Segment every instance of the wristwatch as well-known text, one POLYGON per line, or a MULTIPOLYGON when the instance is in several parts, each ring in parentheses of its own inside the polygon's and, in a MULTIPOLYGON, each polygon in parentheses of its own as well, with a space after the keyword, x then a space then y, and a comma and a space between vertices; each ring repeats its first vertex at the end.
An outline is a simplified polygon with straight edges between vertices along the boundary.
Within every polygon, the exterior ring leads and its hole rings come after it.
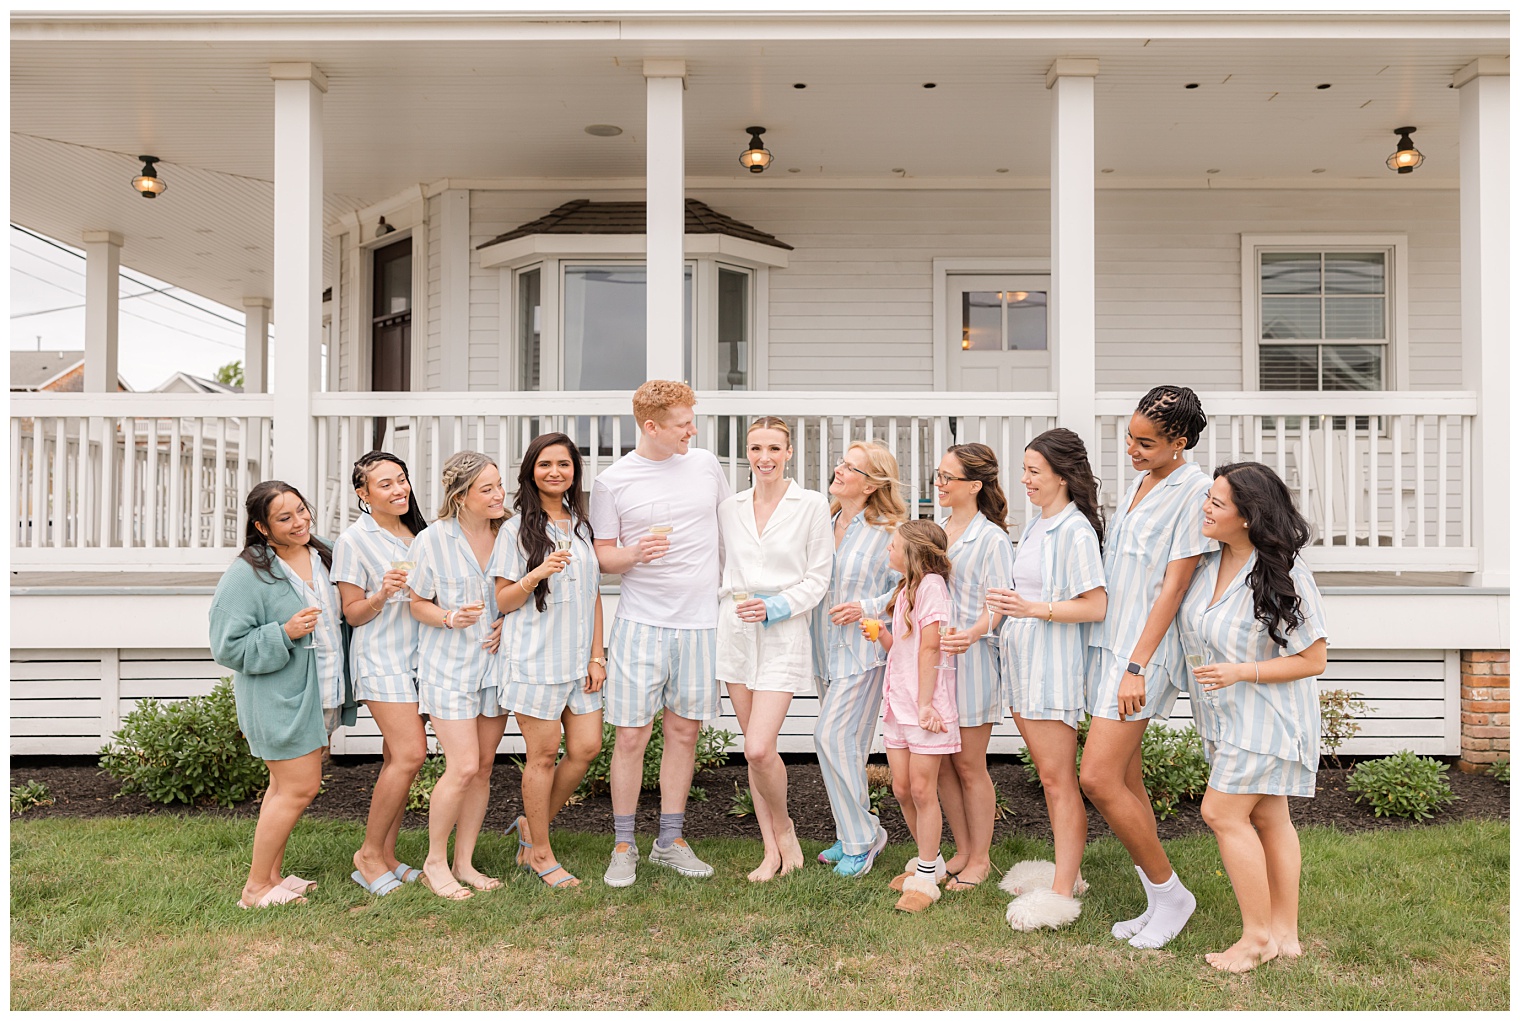
POLYGON ((601 665, 605 668, 607 663, 606 659, 603 657, 591 657, 589 660, 590 663, 596 663, 601 665))
POLYGON ((1126 672, 1138 676, 1143 676, 1143 668, 1137 663, 1130 661, 1126 667, 1126 672))

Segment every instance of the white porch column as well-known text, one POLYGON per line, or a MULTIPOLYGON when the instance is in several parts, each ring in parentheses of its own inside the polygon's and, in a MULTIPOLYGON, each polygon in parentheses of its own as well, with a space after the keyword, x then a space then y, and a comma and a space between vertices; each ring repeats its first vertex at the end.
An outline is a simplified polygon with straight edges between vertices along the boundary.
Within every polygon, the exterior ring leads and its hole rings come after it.
POLYGON ((268 361, 268 332, 272 303, 268 297, 244 297, 243 304, 245 315, 245 353, 243 361, 244 393, 268 393, 267 367, 268 361))
POLYGON ((84 231, 82 240, 86 254, 86 279, 84 392, 93 393, 111 393, 117 390, 120 250, 124 242, 122 235, 111 231, 84 231))
POLYGON ((686 67, 683 59, 645 59, 643 69, 646 78, 647 108, 646 196, 647 250, 646 378, 684 379, 684 140, 683 107, 686 67))
POLYGON ((1050 335, 1053 381, 1057 395, 1059 424, 1080 434, 1091 456, 1097 458, 1095 330, 1095 213, 1094 80, 1099 70, 1096 58, 1059 58, 1051 66, 1046 75, 1047 88, 1053 91, 1051 150, 1051 260, 1050 335))
POLYGON ((1453 76, 1460 95, 1460 212, 1462 340, 1464 388, 1476 392, 1478 413, 1473 433, 1473 534, 1479 549, 1480 565, 1470 582, 1480 586, 1508 586, 1510 545, 1509 456, 1509 285, 1509 60, 1502 56, 1482 56, 1453 76))
POLYGON ((323 228, 323 138, 322 97, 328 87, 325 75, 310 62, 270 63, 275 105, 273 303, 281 309, 269 381, 274 396, 273 463, 271 474, 317 499, 313 467, 312 393, 319 389, 321 329, 320 317, 323 228))
MULTIPOLYGON (((440 263, 440 389, 449 392, 463 392, 469 390, 469 278, 470 274, 469 221, 469 191, 460 189, 448 189, 440 193, 439 249, 440 263)), ((426 296, 422 301, 414 299, 413 328, 413 344, 426 343, 426 296)))

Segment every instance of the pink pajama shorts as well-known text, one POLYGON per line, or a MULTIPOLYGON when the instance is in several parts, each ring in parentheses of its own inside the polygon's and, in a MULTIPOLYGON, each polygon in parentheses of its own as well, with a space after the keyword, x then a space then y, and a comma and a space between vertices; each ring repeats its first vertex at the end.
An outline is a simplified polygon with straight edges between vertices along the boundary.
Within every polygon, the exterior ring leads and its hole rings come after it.
POLYGON ((948 723, 944 733, 934 733, 919 727, 916 723, 908 724, 899 723, 889 712, 883 724, 883 739, 885 747, 894 749, 905 748, 915 754, 943 755, 961 752, 961 741, 958 723, 948 723))

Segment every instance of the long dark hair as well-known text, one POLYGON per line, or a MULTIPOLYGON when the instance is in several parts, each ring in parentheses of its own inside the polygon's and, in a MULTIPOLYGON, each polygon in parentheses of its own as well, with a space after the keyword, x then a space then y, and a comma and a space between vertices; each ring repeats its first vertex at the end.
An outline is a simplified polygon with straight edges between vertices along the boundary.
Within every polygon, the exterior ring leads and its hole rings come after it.
MULTIPOLYGON (((364 454, 354 463, 351 478, 359 508, 362 512, 372 514, 371 507, 361 498, 357 498, 357 492, 367 484, 369 469, 380 463, 389 462, 398 466, 410 484, 409 471, 404 461, 394 454, 378 450, 373 450, 364 454)), ((407 509, 400 517, 401 522, 411 531, 414 537, 427 527, 427 521, 418 507, 415 492, 409 492, 407 509)))
POLYGON ((1056 474, 1066 482, 1068 495, 1096 532, 1101 547, 1105 533, 1105 524, 1099 501, 1100 480, 1092 470, 1084 442, 1078 434, 1067 428, 1054 428, 1041 433, 1026 445, 1026 450, 1033 450, 1042 455, 1056 474))
MULTIPOLYGON (((266 535, 259 530, 259 525, 269 529, 269 510, 275 499, 285 493, 293 494, 315 519, 310 504, 296 488, 280 480, 270 480, 256 484, 245 499, 246 518, 245 543, 238 556, 251 565, 261 579, 273 584, 279 581, 273 570, 273 560, 277 556, 266 535)), ((332 552, 330 547, 312 532, 307 543, 317 552, 325 569, 330 571, 332 566, 332 552)))
POLYGON ((977 510, 990 521, 1006 532, 1007 500, 998 478, 999 467, 995 452, 987 445, 980 443, 967 443, 950 446, 947 452, 955 457, 961 464, 969 481, 976 481, 982 484, 976 495, 977 510))
POLYGON ((1136 411, 1157 426, 1168 442, 1182 436, 1186 440, 1185 449, 1191 449, 1197 444, 1200 434, 1207 426, 1207 419, 1197 394, 1188 387, 1161 385, 1149 390, 1138 404, 1136 411))
MULTIPOLYGON (((583 464, 576 444, 564 433, 556 432, 536 437, 524 453, 518 476, 518 486, 514 499, 515 506, 521 517, 518 540, 526 561, 528 572, 536 569, 555 548, 550 533, 550 518, 543 508, 534 475, 534 466, 545 450, 556 445, 563 446, 568 452, 573 468, 572 482, 562 498, 562 505, 570 514, 573 533, 582 535, 590 542, 594 537, 587 514, 582 484, 583 464)), ((541 613, 545 611, 550 581, 544 578, 533 590, 535 608, 541 613)))
POLYGON ((1286 646, 1286 635, 1304 623, 1301 601, 1293 583, 1291 572, 1296 555, 1310 540, 1309 524, 1294 505, 1288 487, 1272 469, 1258 462, 1238 462, 1217 467, 1214 479, 1227 478, 1233 504, 1246 524, 1248 537, 1256 550, 1256 562, 1247 580, 1254 594, 1255 618, 1265 626, 1272 641, 1279 646, 1286 646))

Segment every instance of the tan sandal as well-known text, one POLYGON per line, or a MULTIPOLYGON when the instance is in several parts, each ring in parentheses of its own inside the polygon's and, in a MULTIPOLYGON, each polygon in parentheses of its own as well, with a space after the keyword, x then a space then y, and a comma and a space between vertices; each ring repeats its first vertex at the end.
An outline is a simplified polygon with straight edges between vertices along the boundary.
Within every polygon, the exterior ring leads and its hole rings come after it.
POLYGON ((453 901, 468 899, 473 896, 472 891, 463 886, 455 879, 441 888, 435 888, 425 871, 420 881, 426 888, 443 898, 453 901))

